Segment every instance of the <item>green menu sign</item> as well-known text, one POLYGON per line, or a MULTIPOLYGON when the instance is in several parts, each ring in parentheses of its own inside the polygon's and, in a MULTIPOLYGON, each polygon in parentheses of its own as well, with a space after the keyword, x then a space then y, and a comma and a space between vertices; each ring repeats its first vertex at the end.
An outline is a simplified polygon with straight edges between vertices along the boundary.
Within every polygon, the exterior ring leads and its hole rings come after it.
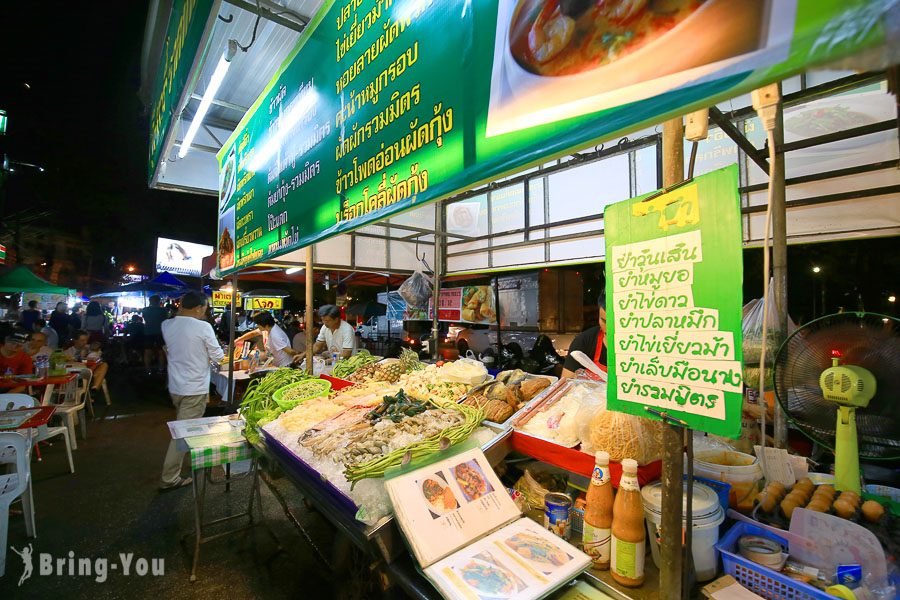
POLYGON ((891 3, 886 0, 675 0, 667 3, 619 2, 558 3, 539 0, 327 0, 283 65, 219 153, 218 270, 227 273, 493 179, 510 172, 735 95, 802 70, 807 65, 839 57, 885 41, 880 19, 891 3))
POLYGON ((742 402, 741 330, 742 308, 742 235, 738 186, 738 170, 736 165, 700 177, 667 193, 657 193, 607 206, 604 215, 606 247, 606 273, 608 349, 608 408, 648 417, 664 412, 687 423, 692 428, 734 438, 739 437, 742 402))
POLYGON ((163 46, 152 98, 153 98, 150 120, 149 177, 152 181, 158 165, 168 132, 173 120, 175 110, 187 82, 187 78, 201 42, 206 24, 213 6, 213 0, 173 0, 165 40, 163 46))

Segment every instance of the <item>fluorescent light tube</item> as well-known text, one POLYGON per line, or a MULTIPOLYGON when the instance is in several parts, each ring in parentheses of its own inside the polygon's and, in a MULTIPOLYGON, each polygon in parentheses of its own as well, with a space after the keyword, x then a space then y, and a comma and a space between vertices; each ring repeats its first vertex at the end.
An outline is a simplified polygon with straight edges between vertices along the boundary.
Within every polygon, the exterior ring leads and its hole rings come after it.
POLYGON ((229 52, 224 52, 220 59, 205 91, 199 106, 193 117, 192 121, 180 146, 178 153, 178 158, 184 158, 188 152, 192 143, 215 96, 224 79, 230 65, 230 61, 229 52))
POLYGON ((304 268, 302 267, 293 267, 291 268, 285 269, 285 273, 286 275, 290 275, 298 272, 302 270, 304 268))

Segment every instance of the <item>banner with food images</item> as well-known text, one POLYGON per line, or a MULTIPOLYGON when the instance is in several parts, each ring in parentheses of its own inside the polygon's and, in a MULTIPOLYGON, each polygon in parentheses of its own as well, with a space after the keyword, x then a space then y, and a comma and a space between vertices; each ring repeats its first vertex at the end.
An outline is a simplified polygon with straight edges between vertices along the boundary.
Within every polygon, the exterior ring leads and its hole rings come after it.
POLYGON ((441 289, 439 296, 438 319, 442 321, 461 322, 484 324, 497 324, 497 316, 494 291, 492 286, 486 285, 472 285, 462 287, 441 289))
POLYGON ((734 438, 740 435, 743 381, 741 339, 743 261, 737 165, 698 177, 677 188, 610 205, 605 209, 608 387, 608 408, 650 418, 665 413, 696 429, 734 438))
MULTIPOLYGON (((220 188, 217 253, 219 273, 228 273, 435 200, 697 108, 704 107, 803 71, 809 64, 821 64, 885 42, 883 18, 894 3, 889 0, 695 0, 638 1, 540 0, 327 0, 300 37, 297 46, 219 152, 220 188)), ((456 209, 446 225, 455 231, 467 231, 478 223, 480 213, 471 206, 456 209)))

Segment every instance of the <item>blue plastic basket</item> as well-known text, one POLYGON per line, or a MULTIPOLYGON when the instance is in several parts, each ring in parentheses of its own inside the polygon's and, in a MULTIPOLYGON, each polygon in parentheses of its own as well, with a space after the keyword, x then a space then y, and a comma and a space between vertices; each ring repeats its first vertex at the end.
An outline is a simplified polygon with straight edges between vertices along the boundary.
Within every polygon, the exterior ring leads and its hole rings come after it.
POLYGON ((773 600, 833 600, 835 598, 814 587, 792 579, 783 574, 753 562, 739 555, 738 540, 745 535, 756 535, 780 542, 786 549, 788 544, 786 540, 764 529, 739 520, 715 546, 721 555, 725 573, 731 576, 742 585, 760 596, 773 600))

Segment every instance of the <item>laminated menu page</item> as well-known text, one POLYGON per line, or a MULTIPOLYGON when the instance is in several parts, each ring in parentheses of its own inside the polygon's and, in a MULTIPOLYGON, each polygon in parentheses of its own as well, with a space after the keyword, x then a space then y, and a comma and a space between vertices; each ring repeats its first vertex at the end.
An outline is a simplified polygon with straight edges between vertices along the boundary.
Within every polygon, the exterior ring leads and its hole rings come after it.
POLYGON ((521 518, 425 569, 424 573, 446 598, 473 600, 492 600, 512 598, 523 600, 542 598, 563 585, 585 569, 590 563, 589 557, 571 545, 528 518, 521 518))
POLYGON ((391 499, 398 522, 421 566, 425 567, 479 538, 518 518, 520 513, 481 450, 474 448, 443 460, 387 480, 385 486, 391 499))

